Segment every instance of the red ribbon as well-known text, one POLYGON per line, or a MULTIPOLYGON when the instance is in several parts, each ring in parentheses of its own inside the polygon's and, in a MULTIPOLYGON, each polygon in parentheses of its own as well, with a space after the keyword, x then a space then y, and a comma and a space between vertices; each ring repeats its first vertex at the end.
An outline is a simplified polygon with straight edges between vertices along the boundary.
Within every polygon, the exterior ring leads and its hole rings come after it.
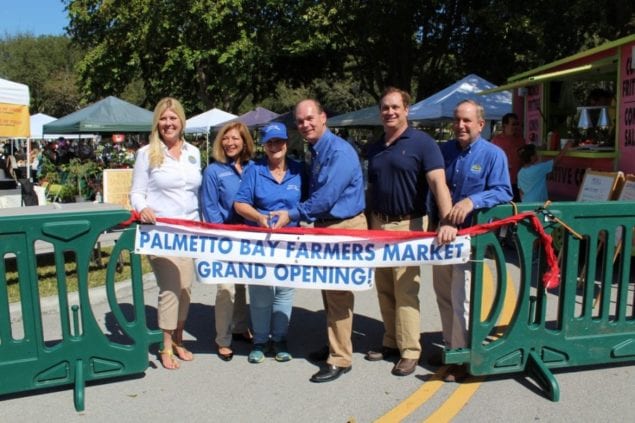
MULTIPOLYGON (((483 234, 499 228, 525 219, 529 219, 534 229, 538 233, 545 251, 548 269, 542 277, 543 285, 547 290, 559 287, 559 267, 552 243, 552 237, 545 232, 538 218, 534 212, 525 212, 487 223, 483 223, 459 230, 457 235, 467 235, 474 236, 483 234)), ((276 233, 300 235, 310 234, 323 235, 349 236, 372 240, 389 241, 403 241, 415 239, 436 237, 436 232, 370 230, 294 227, 285 227, 274 230, 276 233)), ((262 232, 273 232, 273 229, 239 224, 217 224, 181 219, 158 217, 157 222, 182 226, 209 229, 262 232)), ((139 213, 131 210, 131 218, 119 224, 124 227, 136 222, 141 223, 139 213)))

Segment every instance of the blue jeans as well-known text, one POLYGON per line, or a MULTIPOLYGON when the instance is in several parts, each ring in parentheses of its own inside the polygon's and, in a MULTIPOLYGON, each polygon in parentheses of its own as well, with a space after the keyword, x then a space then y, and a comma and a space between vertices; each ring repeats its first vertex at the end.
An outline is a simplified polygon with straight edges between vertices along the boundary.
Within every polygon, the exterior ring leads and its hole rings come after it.
POLYGON ((259 344, 267 343, 271 334, 271 339, 275 342, 285 340, 287 335, 292 308, 294 292, 294 288, 249 285, 249 304, 253 330, 254 333, 253 344, 259 344))

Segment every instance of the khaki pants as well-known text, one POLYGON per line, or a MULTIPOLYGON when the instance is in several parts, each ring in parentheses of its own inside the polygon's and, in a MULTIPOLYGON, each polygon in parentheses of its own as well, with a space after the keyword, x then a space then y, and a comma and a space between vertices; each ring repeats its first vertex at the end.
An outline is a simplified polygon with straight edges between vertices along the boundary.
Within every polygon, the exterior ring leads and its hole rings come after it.
MULTIPOLYGON (((399 349, 402 358, 419 359, 421 354, 420 333, 420 304, 419 300, 420 280, 420 270, 418 266, 405 267, 379 268, 375 269, 375 281, 380 309, 385 329, 382 345, 386 347, 399 349)), ((376 229, 392 231, 423 231, 427 224, 427 217, 420 217, 415 219, 387 222, 380 219, 374 212, 371 216, 371 229, 376 229)))
MULTIPOLYGON (((329 348, 329 357, 327 361, 328 364, 342 367, 348 367, 352 365, 352 357, 353 349, 351 337, 352 333, 354 301, 354 294, 350 291, 346 291, 322 290, 326 313, 329 348)), ((323 227, 345 229, 368 229, 365 214, 361 213, 354 217, 334 223, 322 224, 316 222, 315 227, 323 227)))
POLYGON ((245 285, 237 284, 218 284, 215 302, 215 312, 216 344, 221 347, 230 347, 232 339, 232 333, 245 333, 249 327, 249 316, 246 298, 246 289, 245 285))
POLYGON ((161 330, 172 330, 176 329, 178 321, 182 322, 186 320, 189 309, 191 298, 191 285, 195 277, 194 268, 194 261, 192 258, 172 257, 165 257, 150 255, 149 260, 157 281, 159 289, 158 306, 158 325, 161 330))
POLYGON ((468 336, 467 332, 469 325, 471 274, 472 262, 458 264, 438 266, 433 266, 433 283, 441 318, 444 344, 451 349, 468 347, 468 336))

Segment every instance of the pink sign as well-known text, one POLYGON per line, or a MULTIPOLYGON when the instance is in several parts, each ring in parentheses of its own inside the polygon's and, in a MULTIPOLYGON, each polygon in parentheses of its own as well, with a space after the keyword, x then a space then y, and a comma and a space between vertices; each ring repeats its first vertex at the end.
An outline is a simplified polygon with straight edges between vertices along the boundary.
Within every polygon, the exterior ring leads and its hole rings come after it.
POLYGON ((548 181, 549 199, 557 201, 575 201, 586 170, 588 168, 598 171, 613 171, 613 159, 607 158, 587 158, 565 157, 553 170, 547 179, 548 181))
POLYGON ((527 87, 526 104, 526 131, 525 138, 529 142, 538 146, 543 146, 542 135, 542 124, 543 120, 541 108, 542 90, 542 85, 535 85, 527 87))
POLYGON ((628 174, 635 174, 635 56, 635 42, 621 46, 620 74, 621 76, 618 87, 620 91, 619 124, 618 126, 619 130, 618 140, 619 146, 619 158, 618 169, 628 174))

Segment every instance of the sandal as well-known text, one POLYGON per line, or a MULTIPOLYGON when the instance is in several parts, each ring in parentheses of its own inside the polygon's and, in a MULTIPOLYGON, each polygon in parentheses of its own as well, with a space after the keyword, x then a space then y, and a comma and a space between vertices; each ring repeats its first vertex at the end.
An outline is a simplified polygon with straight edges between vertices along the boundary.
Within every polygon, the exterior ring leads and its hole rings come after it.
POLYGON ((164 368, 170 370, 174 370, 179 369, 180 365, 178 361, 174 356, 172 349, 164 349, 158 351, 160 358, 161 363, 164 368))
POLYGON ((233 357, 234 354, 230 347, 225 347, 217 346, 218 350, 218 356, 224 361, 231 361, 233 357))
POLYGON ((172 342, 173 346, 173 350, 174 352, 178 357, 180 359, 184 361, 192 361, 194 358, 193 354, 188 350, 184 347, 182 343, 179 343, 173 340, 172 342))

